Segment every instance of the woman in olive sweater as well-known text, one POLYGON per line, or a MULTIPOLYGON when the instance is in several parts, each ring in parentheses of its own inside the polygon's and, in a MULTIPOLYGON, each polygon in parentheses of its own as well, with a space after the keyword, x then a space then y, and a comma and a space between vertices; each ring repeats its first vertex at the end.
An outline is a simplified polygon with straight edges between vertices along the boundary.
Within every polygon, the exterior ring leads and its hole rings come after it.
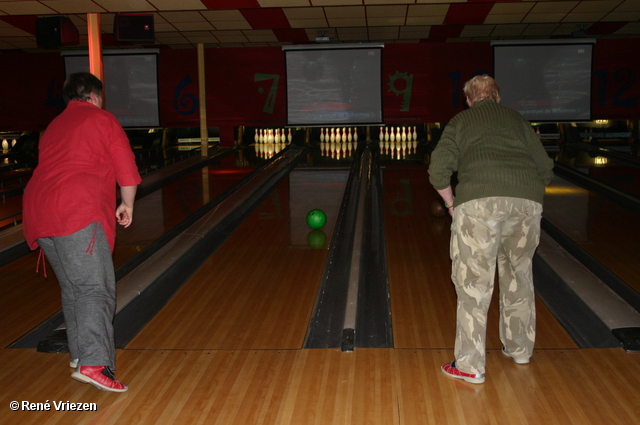
POLYGON ((429 175, 430 182, 443 199, 453 218, 450 251, 452 262, 452 278, 457 294, 457 326, 454 355, 456 360, 442 366, 442 371, 448 376, 474 383, 483 383, 485 379, 485 348, 487 313, 492 296, 496 263, 498 267, 500 294, 500 337, 503 344, 502 352, 519 364, 528 363, 533 351, 535 336, 535 311, 532 272, 532 258, 539 241, 542 204, 545 188, 553 175, 553 160, 549 158, 530 124, 516 111, 500 105, 499 86, 488 74, 470 79, 463 87, 469 109, 456 115, 447 125, 437 146, 432 154, 429 175), (450 182, 453 172, 458 172, 455 199, 450 182))

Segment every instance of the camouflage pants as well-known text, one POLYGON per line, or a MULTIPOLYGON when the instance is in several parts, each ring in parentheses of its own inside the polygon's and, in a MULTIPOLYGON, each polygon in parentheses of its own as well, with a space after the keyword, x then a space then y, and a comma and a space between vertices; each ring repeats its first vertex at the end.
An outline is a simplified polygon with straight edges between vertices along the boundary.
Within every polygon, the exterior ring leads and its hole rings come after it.
POLYGON ((539 241, 542 204, 530 200, 506 197, 489 197, 466 202, 455 208, 453 216, 450 251, 452 262, 452 278, 457 294, 457 325, 455 347, 456 366, 462 371, 468 373, 485 373, 486 350, 485 346, 487 315, 494 287, 496 260, 498 265, 500 297, 500 338, 507 351, 515 358, 529 358, 532 354, 535 338, 535 299, 532 274, 532 258, 539 241))

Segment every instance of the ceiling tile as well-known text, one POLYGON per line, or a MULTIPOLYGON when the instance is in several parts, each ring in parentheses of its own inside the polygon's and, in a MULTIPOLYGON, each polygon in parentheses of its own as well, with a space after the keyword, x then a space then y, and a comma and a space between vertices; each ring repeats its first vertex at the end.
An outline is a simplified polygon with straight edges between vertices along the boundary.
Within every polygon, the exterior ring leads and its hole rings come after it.
POLYGON ((327 21, 323 18, 321 19, 304 19, 288 20, 292 28, 317 28, 328 27, 327 21))
POLYGON ((552 23, 547 24, 530 24, 523 30, 522 35, 527 36, 550 36, 557 28, 559 24, 552 23))
POLYGON ((484 24, 499 24, 518 23, 522 22, 522 21, 526 15, 524 14, 491 14, 486 17, 484 24))
POLYGON ((363 0, 364 5, 383 4, 413 4, 416 2, 413 0, 363 0))
POLYGON ((495 27, 496 26, 484 25, 466 25, 463 29, 460 35, 462 37, 486 37, 490 36, 495 27))
POLYGON ((403 5, 399 6, 367 6, 366 11, 368 18, 372 17, 376 18, 383 17, 400 17, 404 19, 407 14, 407 7, 403 5))
MULTIPOLYGON (((146 0, 93 0, 105 10, 109 12, 131 12, 154 11, 157 9, 146 0)), ((72 4, 76 1, 63 1, 55 1, 50 3, 68 3, 72 4)), ((74 11, 76 14, 78 11, 74 11)))
POLYGON ((259 30, 257 31, 246 31, 245 34, 246 38, 251 42, 261 42, 265 43, 272 42, 277 42, 278 38, 276 36, 273 31, 267 30, 259 30))
POLYGON ((538 1, 532 9, 530 13, 541 14, 545 14, 568 13, 578 5, 579 1, 538 1))
POLYGON ((180 31, 193 31, 212 30, 216 29, 209 22, 205 21, 199 22, 177 22, 173 25, 180 31))
POLYGON ((601 12, 608 12, 612 10, 622 3, 622 0, 606 1, 598 0, 600 1, 582 1, 571 11, 578 13, 601 12))
POLYGON ((531 10, 534 5, 534 2, 496 2, 493 6, 489 14, 522 14, 527 13, 531 10))
POLYGON ((423 17, 446 16, 449 9, 449 4, 439 4, 437 5, 410 5, 408 8, 408 17, 423 17))
POLYGON ((353 5, 360 5, 362 4, 362 0, 310 0, 310 3, 314 6, 332 6, 353 5))
POLYGON ((405 17, 381 17, 379 18, 371 17, 366 19, 369 26, 375 27, 392 26, 401 26, 405 24, 405 17))
POLYGON ((277 7, 281 8, 301 6, 309 6, 309 0, 257 0, 260 6, 264 8, 270 8, 277 7))
POLYGON ((221 43, 242 43, 250 41, 244 36, 246 35, 242 34, 227 34, 224 32, 219 32, 221 33, 216 33, 216 37, 218 38, 221 43))
POLYGON ((493 5, 489 3, 469 3, 465 4, 453 4, 450 6, 444 21, 444 25, 461 25, 482 24, 487 16, 493 5))
POLYGON ((640 11, 625 11, 621 12, 615 11, 606 15, 603 19, 603 21, 607 21, 612 22, 612 21, 627 22, 631 22, 640 20, 640 11))
POLYGON ((247 30, 252 28, 250 24, 244 20, 240 21, 216 21, 212 22, 212 23, 216 30, 247 30))
POLYGON ((227 21, 235 21, 239 20, 246 21, 244 17, 239 10, 210 10, 208 11, 201 11, 200 13, 208 20, 212 22, 227 21))
POLYGON ((300 8, 287 8, 283 9, 286 16, 289 20, 302 19, 324 19, 325 17, 324 8, 304 7, 300 8))
MULTIPOLYGON (((417 0, 416 3, 443 3, 443 1, 441 0, 417 0)), ((465 3, 468 1, 466 0, 453 0, 451 1, 446 2, 448 3, 465 3)), ((481 1, 483 0, 479 0, 481 1)))
POLYGON ((442 25, 445 17, 411 17, 407 18, 406 24, 411 26, 416 25, 427 25, 431 26, 436 25, 442 25))
POLYGON ((606 12, 579 13, 573 13, 573 12, 566 15, 562 22, 589 22, 598 21, 603 18, 606 14, 606 12))
MULTIPOLYGON (((108 9, 103 7, 97 2, 90 0, 75 0, 73 1, 63 0, 46 1, 47 6, 54 10, 57 14, 96 13, 101 13, 108 12, 108 9)), ((146 6, 149 6, 147 2, 146 6)))
POLYGON ((628 23, 622 27, 617 31, 616 30, 616 34, 622 35, 629 34, 638 34, 639 31, 640 33, 640 22, 631 22, 633 23, 628 23))
MULTIPOLYGON (((203 2, 199 0, 178 0, 180 1, 172 0, 148 0, 149 3, 154 7, 153 10, 164 11, 187 10, 201 10, 203 7, 203 2)), ((104 0, 107 4, 111 0, 104 0)))
POLYGON ((329 26, 334 27, 349 27, 366 26, 366 21, 363 16, 362 18, 335 18, 329 19, 329 26))
POLYGON ((325 7, 324 10, 326 15, 328 19, 335 18, 364 18, 366 15, 364 7, 353 7, 350 6, 346 7, 325 7))
POLYGON ((555 22, 561 22, 566 15, 566 13, 553 13, 537 14, 529 13, 521 22, 528 23, 534 23, 555 22))
POLYGON ((617 12, 621 12, 625 11, 630 12, 640 12, 640 2, 637 0, 626 0, 616 7, 614 11, 617 12))
POLYGON ((271 8, 267 9, 241 9, 242 14, 253 29, 283 29, 290 28, 289 23, 282 9, 278 8, 271 8))
POLYGON ((196 11, 165 11, 158 14, 168 21, 172 23, 191 22, 205 22, 207 21, 201 13, 196 11))
POLYGON ((527 25, 523 24, 517 25, 497 25, 491 35, 492 36, 496 36, 500 37, 507 36, 520 36, 527 27, 527 25))
POLYGON ((7 14, 12 15, 43 15, 58 14, 54 9, 50 8, 39 2, 33 1, 12 1, 10 2, 4 2, 0 3, 0 9, 7 14))
POLYGON ((209 9, 235 9, 252 8, 256 8, 260 7, 259 3, 255 0, 201 0, 204 5, 209 9))

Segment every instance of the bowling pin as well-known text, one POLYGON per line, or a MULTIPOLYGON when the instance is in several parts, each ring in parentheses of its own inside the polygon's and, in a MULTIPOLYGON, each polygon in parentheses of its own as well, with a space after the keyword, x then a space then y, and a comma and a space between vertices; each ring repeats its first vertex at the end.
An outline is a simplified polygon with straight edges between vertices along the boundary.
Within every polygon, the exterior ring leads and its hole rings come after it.
POLYGON ((389 137, 391 142, 394 142, 396 140, 396 136, 394 130, 394 129, 395 128, 391 127, 390 135, 389 137))
POLYGON ((382 125, 380 128, 379 135, 379 140, 381 143, 384 139, 384 133, 382 125))
POLYGON ((256 129, 254 131, 254 142, 257 144, 259 141, 259 131, 260 130, 256 129))
POLYGON ((347 140, 347 135, 346 128, 343 127, 342 129, 341 138, 342 143, 345 143, 347 140))
POLYGON ((347 141, 350 142, 353 140, 352 131, 351 127, 348 128, 347 141))
POLYGON ((292 129, 290 128, 289 127, 288 132, 287 139, 289 145, 292 141, 292 129))
POLYGON ((9 146, 8 141, 5 139, 3 139, 2 144, 2 149, 4 150, 8 150, 9 146))
POLYGON ((401 140, 402 142, 406 142, 407 138, 406 129, 407 128, 403 126, 402 129, 401 140))
POLYGON ((353 138, 356 143, 358 140, 358 134, 357 127, 354 127, 354 133, 353 138))
POLYGON ((417 140, 417 133, 416 126, 413 126, 413 129, 412 140, 417 140))
POLYGON ((384 137, 385 141, 389 141, 389 134, 388 127, 385 127, 385 133, 384 137))

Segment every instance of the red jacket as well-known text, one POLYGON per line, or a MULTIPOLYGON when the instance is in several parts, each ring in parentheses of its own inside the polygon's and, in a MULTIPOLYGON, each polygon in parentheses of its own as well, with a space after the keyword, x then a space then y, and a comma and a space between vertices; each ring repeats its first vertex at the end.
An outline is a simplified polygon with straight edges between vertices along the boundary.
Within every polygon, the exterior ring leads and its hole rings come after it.
POLYGON ((116 223, 116 183, 121 186, 137 186, 141 181, 129 141, 117 119, 110 113, 88 102, 71 101, 63 112, 50 123, 39 143, 39 163, 26 187, 23 198, 23 230, 26 241, 32 250, 38 247, 37 238, 70 235, 88 226, 91 222, 100 221, 112 251, 115 243, 116 223))

